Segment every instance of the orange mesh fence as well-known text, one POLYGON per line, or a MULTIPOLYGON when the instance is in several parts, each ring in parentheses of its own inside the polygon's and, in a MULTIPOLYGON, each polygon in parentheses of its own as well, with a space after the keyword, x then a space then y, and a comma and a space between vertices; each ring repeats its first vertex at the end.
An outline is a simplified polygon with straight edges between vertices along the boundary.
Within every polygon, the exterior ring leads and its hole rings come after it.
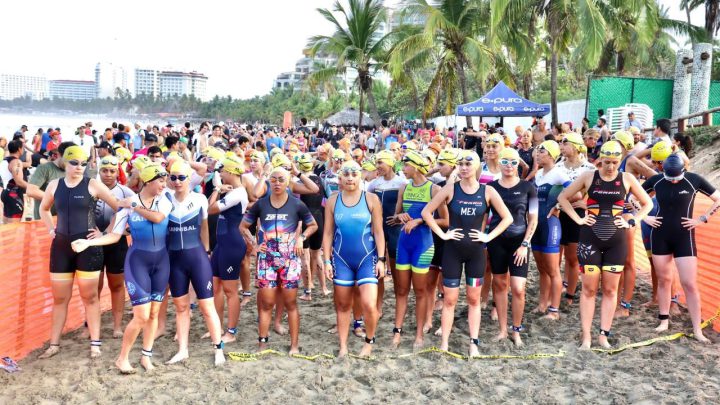
MULTIPOLYGON (((39 221, 0 225, 0 277, 4 290, 2 302, 0 306, 0 356, 9 356, 16 360, 24 357, 32 351, 41 347, 49 340, 53 300, 49 275, 50 238, 44 225, 39 221)), ((68 332, 82 326, 85 320, 83 306, 75 283, 64 332, 68 332)), ((111 308, 109 288, 104 288, 101 298, 102 311, 111 308)))

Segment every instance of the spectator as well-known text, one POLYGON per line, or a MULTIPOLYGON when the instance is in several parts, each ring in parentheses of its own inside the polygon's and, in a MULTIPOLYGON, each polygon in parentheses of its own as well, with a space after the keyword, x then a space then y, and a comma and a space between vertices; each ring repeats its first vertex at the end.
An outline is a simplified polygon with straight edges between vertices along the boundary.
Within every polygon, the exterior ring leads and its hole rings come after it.
POLYGON ((624 124, 623 128, 627 131, 628 130, 632 127, 634 127, 641 131, 644 129, 642 125, 639 121, 635 119, 635 116, 633 112, 629 112, 628 115, 628 119, 624 124))

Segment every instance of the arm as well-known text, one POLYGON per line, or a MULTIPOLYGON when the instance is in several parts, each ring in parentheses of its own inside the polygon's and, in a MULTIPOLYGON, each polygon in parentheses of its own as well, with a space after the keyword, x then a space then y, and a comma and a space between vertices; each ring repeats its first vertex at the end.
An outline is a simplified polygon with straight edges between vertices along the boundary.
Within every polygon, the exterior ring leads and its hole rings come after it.
POLYGON ((585 191, 587 182, 594 173, 590 172, 585 172, 561 192, 557 199, 562 211, 566 213, 571 219, 580 225, 586 224, 591 225, 590 223, 586 223, 589 217, 587 214, 583 219, 578 215, 573 208, 570 199, 574 197, 578 193, 582 193, 585 191))
POLYGON ((49 234, 54 238, 55 234, 55 224, 53 223, 51 211, 50 210, 54 203, 54 194, 57 186, 58 180, 54 180, 50 182, 50 183, 44 193, 42 199, 39 209, 41 219, 45 225, 48 230, 49 234))
POLYGON ((325 257, 326 271, 332 276, 331 260, 332 254, 332 247, 334 240, 335 227, 334 214, 334 209, 338 195, 337 193, 329 198, 325 206, 324 221, 323 238, 322 249, 324 259, 325 257))
MULTIPOLYGON (((448 209, 447 204, 441 204, 437 209, 438 214, 438 218, 436 220, 437 225, 446 230, 449 226, 449 213, 448 209)), ((435 185, 432 188, 432 197, 434 197, 442 191, 441 187, 435 185)))
POLYGON ((201 176, 205 176, 207 173, 207 165, 200 162, 190 161, 188 162, 191 167, 196 173, 197 175, 201 176))
POLYGON ((641 208, 637 213, 634 218, 638 223, 647 216, 650 211, 652 210, 653 204, 651 199, 647 192, 645 191, 635 176, 633 176, 627 173, 623 173, 623 177, 625 184, 630 183, 629 192, 638 199, 641 204, 641 208))
MULTIPOLYGON (((373 236, 375 242, 378 255, 385 251, 385 240, 383 228, 382 205, 377 195, 367 193, 366 196, 370 205, 371 217, 371 224, 373 236)), ((327 237, 327 234, 323 235, 327 237)), ((334 226, 334 219, 333 224, 334 226)))
POLYGON ((90 191, 93 196, 102 200, 111 207, 113 211, 117 212, 118 208, 119 208, 117 199, 107 187, 101 182, 95 179, 90 179, 89 183, 90 191))
POLYGON ((251 233, 249 229, 252 224, 248 222, 246 222, 244 218, 240 225, 240 231, 245 241, 247 246, 252 248, 253 250, 257 249, 257 242, 251 233))
POLYGON ((12 166, 10 169, 13 179, 20 188, 27 189, 28 183, 24 180, 22 170, 22 162, 16 159, 12 161, 12 166))
MULTIPOLYGON (((499 214, 501 218, 500 222, 487 236, 487 242, 495 238, 507 229, 513 222, 513 217, 509 210, 502 200, 500 196, 494 188, 490 186, 486 186, 486 190, 485 195, 489 206, 492 205, 493 211, 499 214)), ((480 232, 482 233, 485 230, 481 228, 480 232)))
POLYGON ((433 216, 433 212, 443 205, 447 206, 446 202, 452 199, 454 184, 448 184, 439 191, 423 209, 421 215, 425 222, 433 232, 446 241, 446 234, 439 225, 433 216))
POLYGON ((641 161, 635 156, 630 156, 628 159, 627 164, 630 168, 632 173, 640 175, 646 178, 649 178, 657 174, 654 170, 641 161))
POLYGON ((264 178, 262 178, 258 180, 258 181, 255 185, 252 192, 253 196, 256 200, 262 197, 267 191, 267 185, 264 178))
POLYGON ((302 173, 298 173, 298 178, 303 184, 292 182, 290 183, 290 187, 292 192, 298 194, 314 194, 319 192, 319 187, 306 175, 302 173))
POLYGON ((202 244, 206 252, 210 252, 209 235, 209 231, 208 220, 204 219, 201 224, 201 229, 200 236, 202 244))
MULTIPOLYGON (((132 210, 144 218, 153 223, 159 223, 163 221, 167 216, 172 207, 170 206, 167 213, 160 211, 156 211, 145 208, 141 203, 132 210)), ((170 205, 169 201, 165 200, 169 206, 170 205)), ((165 198, 161 196, 160 198, 165 198)), ((160 203, 163 201, 161 199, 160 203)), ((137 197, 141 198, 140 196, 137 197)))

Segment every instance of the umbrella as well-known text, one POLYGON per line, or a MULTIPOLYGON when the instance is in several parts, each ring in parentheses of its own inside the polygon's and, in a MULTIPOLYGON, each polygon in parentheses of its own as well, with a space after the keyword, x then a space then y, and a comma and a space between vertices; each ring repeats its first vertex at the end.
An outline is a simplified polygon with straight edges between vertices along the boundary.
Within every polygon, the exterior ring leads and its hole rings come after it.
MULTIPOLYGON (((332 115, 325 120, 329 125, 345 126, 357 125, 359 121, 359 111, 353 108, 347 108, 332 115)), ((374 126, 374 121, 370 118, 368 114, 363 113, 363 117, 362 126, 374 126)))

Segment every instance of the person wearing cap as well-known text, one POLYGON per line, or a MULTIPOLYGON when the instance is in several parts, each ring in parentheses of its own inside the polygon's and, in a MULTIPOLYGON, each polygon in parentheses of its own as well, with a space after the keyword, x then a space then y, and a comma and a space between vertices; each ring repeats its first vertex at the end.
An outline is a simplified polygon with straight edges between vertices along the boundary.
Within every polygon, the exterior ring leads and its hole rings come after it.
POLYGON ((116 215, 111 232, 98 238, 88 239, 79 239, 73 242, 72 248, 76 252, 82 252, 89 248, 117 243, 129 226, 132 242, 125 259, 124 271, 126 287, 133 309, 133 317, 125 329, 120 353, 115 363, 121 374, 132 374, 136 372, 129 360, 129 354, 140 332, 143 332, 141 364, 146 371, 154 369, 152 362, 154 340, 158 326, 158 316, 169 281, 170 271, 169 257, 166 245, 170 212, 173 208, 169 193, 165 190, 167 173, 162 165, 150 163, 142 168, 139 175, 143 185, 139 193, 120 202, 119 207, 123 208, 116 215))
POLYGON ((453 326, 456 307, 463 271, 465 275, 468 310, 468 319, 470 342, 467 353, 471 356, 478 356, 479 334, 481 315, 481 292, 487 261, 484 245, 497 237, 512 223, 512 216, 498 194, 491 186, 480 184, 477 178, 477 172, 481 164, 479 156, 472 150, 462 150, 457 158, 457 173, 459 181, 449 183, 437 193, 422 211, 422 218, 428 225, 432 231, 445 241, 442 263, 444 294, 441 322, 441 350, 448 350, 450 334, 453 326), (486 233, 485 216, 490 205, 501 219, 497 227, 491 233, 486 233), (433 212, 444 208, 450 212, 447 217, 448 231, 444 231, 433 212))
MULTIPOLYGON (((386 247, 382 253, 388 258, 387 263, 387 268, 390 273, 384 276, 392 274, 395 270, 395 262, 397 250, 397 243, 402 225, 389 220, 394 217, 399 195, 399 190, 408 182, 405 178, 396 174, 394 170, 395 163, 395 154, 389 150, 382 150, 375 155, 375 163, 377 170, 377 177, 367 185, 367 191, 376 194, 380 200, 383 208, 383 229, 386 247)), ((378 310, 380 315, 382 315, 382 301, 384 294, 384 284, 385 277, 380 277, 378 285, 378 310)))
POLYGON ((632 154, 636 154, 648 148, 648 145, 643 141, 644 137, 644 133, 641 130, 634 126, 632 126, 627 130, 633 137, 634 145, 630 152, 632 154))
MULTIPOLYGON (((427 334, 432 328, 432 316, 434 311, 442 309, 443 295, 441 274, 442 268, 442 260, 444 249, 444 240, 433 232, 433 242, 435 247, 435 251, 429 267, 428 278, 428 287, 427 292, 428 300, 426 321, 423 329, 427 334), (436 296, 436 289, 439 291, 436 296)), ((459 151, 452 149, 443 149, 439 153, 435 162, 435 166, 428 174, 434 173, 430 178, 431 181, 442 189, 447 183, 456 181, 455 168, 456 168, 459 151)), ((447 223, 440 221, 440 225, 442 229, 447 229, 447 223)), ((442 334, 440 327, 435 333, 437 337, 442 334)))
POLYGON ((95 145, 95 139, 91 136, 86 135, 83 127, 79 127, 71 139, 71 141, 82 148, 88 156, 91 156, 93 148, 95 145))
MULTIPOLYGON (((427 285, 430 262, 434 254, 434 246, 431 232, 420 214, 431 198, 440 191, 440 187, 427 180, 426 175, 429 171, 430 165, 424 156, 415 150, 406 150, 402 160, 404 166, 403 171, 409 182, 398 190, 398 200, 394 215, 390 220, 395 224, 403 224, 398 240, 396 264, 393 278, 395 289, 396 306, 393 343, 394 347, 399 347, 407 305, 411 282, 416 298, 416 331, 414 348, 422 348, 424 341, 424 328, 428 311, 427 289, 431 287, 427 285)), ((447 206, 439 206, 438 211, 440 220, 447 219, 447 206)))
MULTIPOLYGON (((621 281, 621 295, 618 303, 619 307, 616 312, 618 317, 626 317, 630 315, 631 303, 634 293, 636 274, 634 243, 636 227, 631 227, 625 232, 627 237, 628 251, 621 281)), ((637 178, 649 178, 657 173, 636 156, 630 153, 635 144, 633 136, 629 132, 623 131, 617 131, 611 139, 617 141, 621 146, 623 157, 618 170, 634 175, 637 178)), ((628 220, 636 210, 634 203, 635 199, 632 193, 625 194, 625 207, 622 213, 628 220)))
POLYGON ((333 151, 331 159, 331 164, 329 168, 320 175, 323 187, 325 199, 327 199, 335 192, 339 191, 339 184, 338 173, 342 165, 347 159, 346 153, 343 150, 337 149, 333 151))
MULTIPOLYGON (((212 273, 215 287, 215 307, 218 314, 224 317, 224 302, 227 298, 228 308, 228 319, 226 332, 223 336, 223 342, 236 342, 237 327, 240 313, 240 301, 238 293, 238 289, 242 271, 245 266, 250 265, 246 261, 247 246, 240 232, 240 223, 249 205, 249 199, 247 191, 242 182, 242 176, 244 172, 244 162, 234 156, 225 158, 222 162, 222 169, 220 173, 222 185, 214 190, 209 199, 209 213, 213 215, 219 214, 216 235, 216 243, 211 256, 212 273)), ((249 281, 243 286, 243 290, 249 290, 249 281)))
POLYGON ((377 178, 377 168, 374 161, 374 157, 367 159, 363 160, 361 164, 362 171, 362 176, 363 182, 368 183, 376 178, 377 178))
POLYGON ((359 164, 360 165, 365 157, 364 154, 363 150, 360 148, 355 148, 352 152, 352 160, 359 164))
POLYGON ((317 274, 324 297, 328 296, 331 291, 327 288, 321 252, 323 237, 324 217, 324 198, 321 189, 321 179, 313 172, 314 160, 309 153, 304 153, 297 156, 296 163, 298 170, 312 181, 318 186, 318 192, 309 194, 300 194, 300 200, 307 206, 318 225, 319 231, 314 233, 303 243, 304 252, 302 257, 303 273, 303 283, 305 287, 301 300, 310 301, 312 298, 313 274, 317 274))
POLYGON ((661 216, 648 216, 644 221, 652 227, 651 238, 652 259, 658 280, 658 300, 660 325, 654 330, 661 332, 668 330, 673 278, 673 262, 677 268, 681 285, 685 293, 687 305, 693 328, 693 338, 704 343, 712 343, 702 333, 701 302, 697 285, 697 252, 695 240, 695 229, 700 226, 707 226, 710 219, 720 208, 720 192, 703 177, 695 173, 687 172, 682 158, 676 154, 670 154, 663 163, 663 173, 651 177, 642 184, 646 192, 654 192, 661 216), (697 193, 701 193, 709 197, 713 202, 706 212, 696 218, 690 217, 697 193))
POLYGON ((598 170, 584 172, 557 197, 562 210, 574 221, 581 226, 577 253, 581 270, 582 288, 580 302, 581 336, 581 348, 587 349, 591 348, 592 336, 591 330, 595 309, 596 295, 602 279, 602 293, 599 336, 598 341, 600 346, 606 349, 612 347, 608 341, 617 304, 618 288, 630 242, 626 239, 624 229, 633 227, 646 216, 652 207, 652 202, 635 177, 619 170, 623 153, 621 145, 616 141, 609 141, 602 146, 600 154, 601 166, 598 170), (622 215, 624 196, 631 192, 639 199, 641 206, 636 215, 626 220, 622 215), (587 194, 587 209, 582 218, 573 208, 571 198, 578 193, 587 194))
MULTIPOLYGON (((561 227, 561 236, 560 240, 562 255, 565 259, 565 293, 564 297, 568 304, 573 304, 579 275, 578 270, 577 246, 580 228, 567 214, 561 211, 559 215, 561 227)), ((581 135, 574 132, 568 132, 560 144, 563 159, 557 164, 557 168, 565 172, 572 182, 585 172, 596 170, 595 166, 587 161, 585 157, 587 149, 581 135)), ((570 199, 577 214, 582 216, 586 206, 583 196, 577 195, 570 199)))
MULTIPOLYGON (((193 171, 189 164, 181 159, 174 159, 169 167, 169 178, 174 190, 170 197, 173 207, 168 217, 168 245, 170 269, 169 284, 176 312, 178 352, 165 364, 173 364, 183 361, 189 357, 188 344, 190 325, 190 298, 189 289, 191 282, 197 298, 197 303, 204 318, 215 349, 214 362, 216 366, 225 362, 221 323, 214 304, 213 273, 208 255, 209 251, 208 218, 208 201, 204 195, 192 191, 190 187, 190 176, 193 171)), ((230 171, 231 163, 225 166, 230 171)), ((239 230, 236 225, 236 231, 239 237, 239 230)), ((237 284, 235 290, 237 301, 237 284)))
POLYGON ((50 140, 47 144, 46 147, 47 151, 54 150, 58 148, 61 142, 59 136, 59 132, 54 130, 50 132, 50 140))
MULTIPOLYGON (((494 302, 497 309, 499 325, 499 333, 495 341, 500 341, 508 338, 507 323, 508 302, 507 293, 509 285, 512 293, 512 340, 516 346, 523 346, 520 334, 524 329, 522 323, 525 304, 525 290, 528 268, 530 243, 538 222, 538 208, 537 191, 533 184, 520 178, 517 171, 521 159, 517 151, 511 148, 505 148, 498 154, 503 177, 488 184, 496 191, 512 215, 513 221, 509 227, 487 245, 489 260, 493 274, 492 283, 494 302)), ((501 223, 501 218, 494 211, 487 228, 491 231, 501 223)))
POLYGON ((354 161, 345 162, 340 171, 341 190, 329 198, 325 208, 325 223, 323 241, 323 246, 327 277, 333 279, 334 286, 334 297, 340 346, 339 357, 348 355, 348 335, 352 307, 358 303, 363 314, 366 328, 365 344, 358 356, 365 357, 370 355, 375 341, 378 320, 377 299, 377 280, 384 275, 386 256, 380 254, 385 248, 383 228, 382 205, 376 195, 361 190, 361 167, 354 161), (356 287, 359 294, 353 293, 356 287))
POLYGON ((623 124, 623 129, 626 131, 630 131, 630 128, 635 128, 639 131, 642 131, 644 129, 640 121, 636 120, 634 112, 630 111, 632 112, 628 112, 627 117, 628 117, 627 121, 623 124))
POLYGON ((589 162, 594 164, 598 158, 601 145, 598 144, 598 139, 600 136, 598 130, 593 128, 589 128, 582 134, 584 143, 586 147, 587 153, 587 159, 589 162))
POLYGON ((99 277, 102 269, 103 259, 102 249, 95 248, 85 252, 74 252, 71 246, 74 241, 89 237, 88 230, 95 229, 95 200, 99 199, 110 205, 113 210, 117 210, 118 204, 114 196, 104 184, 93 178, 84 177, 89 157, 81 147, 74 145, 64 149, 63 160, 67 166, 63 178, 50 181, 44 193, 40 207, 40 216, 47 228, 52 240, 50 255, 50 278, 54 301, 50 345, 40 358, 50 358, 59 352, 61 335, 67 315, 68 305, 72 296, 73 280, 77 276, 80 293, 85 310, 91 341, 91 358, 99 357, 100 353, 100 305, 98 295, 99 277), (51 210, 53 204, 57 211, 57 223, 53 221, 51 210))
MULTIPOLYGON (((259 349, 264 349, 268 343, 271 312, 276 303, 282 302, 288 314, 288 321, 291 340, 289 354, 299 354, 298 340, 299 336, 299 313, 297 307, 297 290, 301 273, 301 263, 299 257, 303 252, 303 243, 318 227, 306 205, 287 191, 291 184, 291 174, 281 166, 274 168, 270 174, 270 195, 260 199, 246 212, 241 224, 241 231, 246 243, 258 252, 257 261, 257 277, 259 316, 258 337, 259 349), (250 232, 251 225, 258 222, 264 236, 263 241, 259 246, 250 232), (307 227, 303 232, 298 222, 304 223, 307 227)), ((301 173, 300 179, 307 177, 301 173)))
MULTIPOLYGON (((290 172, 292 176, 297 178, 299 181, 291 181, 288 188, 289 192, 299 195, 306 194, 314 194, 320 191, 320 189, 317 184, 312 181, 307 175, 297 170, 297 168, 287 156, 281 153, 278 153, 273 156, 271 163, 273 169, 276 168, 281 167, 290 172)), ((256 184, 254 188, 254 196, 258 199, 269 195, 271 186, 270 182, 266 180, 256 184)))
POLYGON ((534 256, 540 276, 540 287, 538 305, 534 312, 547 313, 547 319, 559 320, 559 308, 562 291, 562 280, 559 269, 559 258, 561 234, 561 227, 556 208, 557 198, 563 188, 572 183, 567 173, 555 165, 561 154, 560 146, 553 140, 543 141, 537 148, 536 157, 539 168, 533 180, 538 190, 538 198, 539 206, 538 215, 539 221, 538 228, 534 234, 531 243, 534 256))
POLYGON ((0 197, 2 203, 4 223, 20 222, 23 216, 24 206, 24 196, 28 187, 27 178, 27 171, 20 160, 25 151, 21 140, 13 140, 7 146, 8 155, 0 161, 0 184, 4 185, 0 197))
MULTIPOLYGON (((150 133, 145 136, 144 141, 144 148, 137 150, 133 153, 131 161, 134 160, 138 156, 143 155, 147 155, 149 147, 157 146, 158 142, 158 137, 154 133, 150 133)), ((125 139, 120 140, 120 137, 114 138, 113 137, 114 141, 122 143, 125 139)))
POLYGON ((256 184, 264 178, 264 172, 266 157, 264 152, 255 150, 249 154, 249 171, 242 176, 244 185, 249 197, 251 203, 257 200, 253 191, 256 184))

